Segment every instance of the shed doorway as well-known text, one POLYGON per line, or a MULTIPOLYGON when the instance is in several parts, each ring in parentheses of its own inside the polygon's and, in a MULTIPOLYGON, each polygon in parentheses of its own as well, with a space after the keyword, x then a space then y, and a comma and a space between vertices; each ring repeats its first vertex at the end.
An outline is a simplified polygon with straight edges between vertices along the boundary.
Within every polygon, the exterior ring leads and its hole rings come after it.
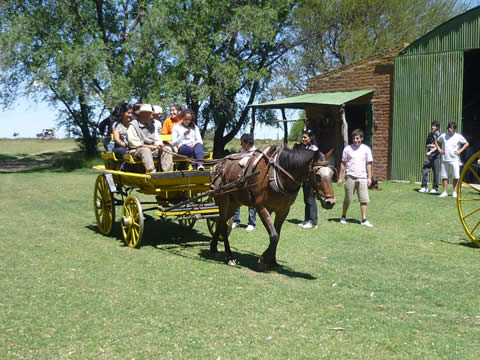
MULTIPOLYGON (((480 49, 479 49, 464 52, 464 75, 463 94, 462 125, 461 132, 470 143, 470 147, 465 152, 464 158, 465 162, 471 155, 480 150, 480 74, 480 67, 477 65, 480 64, 480 49)), ((442 132, 447 130, 442 128, 442 132)))
POLYGON ((373 126, 372 128, 373 120, 373 111, 372 104, 357 104, 353 105, 346 105, 345 109, 345 113, 346 119, 348 126, 348 132, 349 144, 352 144, 352 137, 351 135, 354 129, 360 129, 364 131, 365 137, 363 143, 367 145, 372 148, 373 138, 373 126))

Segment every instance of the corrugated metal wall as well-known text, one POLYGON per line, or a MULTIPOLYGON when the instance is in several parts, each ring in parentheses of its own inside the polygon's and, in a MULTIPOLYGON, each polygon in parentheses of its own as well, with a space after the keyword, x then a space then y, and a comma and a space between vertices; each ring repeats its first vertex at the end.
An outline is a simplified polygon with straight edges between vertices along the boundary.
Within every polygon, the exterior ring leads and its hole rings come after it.
POLYGON ((451 51, 474 49, 480 48, 480 7, 476 7, 442 24, 430 32, 418 39, 405 49, 404 54, 409 55, 451 51))
POLYGON ((451 121, 457 122, 457 130, 461 131, 463 83, 463 51, 456 51, 423 55, 400 56, 395 58, 393 127, 392 132, 392 170, 391 179, 398 180, 421 181, 421 170, 426 150, 425 141, 430 129, 431 121, 436 120, 440 122, 442 132, 445 131, 447 123, 451 121))

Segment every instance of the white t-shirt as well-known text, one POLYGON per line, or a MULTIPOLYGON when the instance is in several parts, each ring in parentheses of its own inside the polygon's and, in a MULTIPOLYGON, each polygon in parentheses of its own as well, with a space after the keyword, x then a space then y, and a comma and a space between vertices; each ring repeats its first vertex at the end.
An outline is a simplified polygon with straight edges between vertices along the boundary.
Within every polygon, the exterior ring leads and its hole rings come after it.
POLYGON ((444 153, 442 156, 442 160, 446 162, 451 162, 460 161, 460 157, 454 153, 459 149, 461 145, 465 144, 467 141, 461 134, 455 133, 451 136, 447 133, 443 133, 437 140, 438 144, 443 144, 444 153))
POLYGON ((367 145, 362 144, 358 147, 352 144, 344 148, 342 155, 342 162, 345 162, 345 176, 350 176, 355 177, 361 179, 367 179, 368 176, 367 171, 367 165, 369 162, 373 162, 373 158, 371 150, 367 145))

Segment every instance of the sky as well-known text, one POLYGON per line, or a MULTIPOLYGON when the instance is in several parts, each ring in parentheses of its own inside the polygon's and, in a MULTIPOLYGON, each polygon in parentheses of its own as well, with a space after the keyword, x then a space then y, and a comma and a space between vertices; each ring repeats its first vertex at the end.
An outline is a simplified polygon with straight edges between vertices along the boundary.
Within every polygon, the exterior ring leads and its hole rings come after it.
MULTIPOLYGON (((56 138, 61 138, 66 137, 66 132, 62 129, 56 129, 56 119, 57 115, 55 111, 44 102, 35 102, 24 97, 18 99, 16 103, 3 111, 0 112, 0 138, 14 138, 13 133, 19 133, 19 138, 35 138, 36 134, 40 133, 45 129, 55 129, 56 138)), ((283 130, 257 124, 255 130, 254 137, 260 139, 283 139, 283 130)), ((277 118, 281 118, 281 114, 277 114, 277 118)), ((292 123, 288 123, 290 128, 292 123)), ((237 135, 240 136, 242 132, 237 135)))

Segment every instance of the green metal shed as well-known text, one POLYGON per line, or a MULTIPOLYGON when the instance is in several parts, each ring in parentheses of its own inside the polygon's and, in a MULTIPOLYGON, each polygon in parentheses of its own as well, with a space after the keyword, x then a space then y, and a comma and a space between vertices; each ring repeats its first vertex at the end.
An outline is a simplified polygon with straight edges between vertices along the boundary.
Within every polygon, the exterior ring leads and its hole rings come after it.
POLYGON ((393 120, 392 129, 392 163, 391 178, 395 180, 406 180, 417 181, 421 180, 421 170, 426 149, 425 140, 430 130, 430 125, 433 120, 440 121, 442 133, 446 130, 448 122, 453 121, 457 122, 457 131, 464 134, 474 147, 478 148, 478 138, 480 138, 480 60, 480 6, 479 6, 449 20, 409 45, 395 59, 393 120))

